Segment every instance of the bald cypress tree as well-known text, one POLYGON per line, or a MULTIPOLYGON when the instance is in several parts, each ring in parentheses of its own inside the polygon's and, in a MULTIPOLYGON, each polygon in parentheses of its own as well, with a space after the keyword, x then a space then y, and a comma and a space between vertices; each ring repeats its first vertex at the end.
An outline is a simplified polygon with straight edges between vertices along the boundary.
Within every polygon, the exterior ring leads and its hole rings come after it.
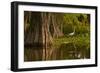
POLYGON ((25 34, 24 35, 24 44, 27 48, 28 45, 28 47, 33 46, 31 47, 41 48, 40 53, 39 52, 39 50, 36 51, 38 52, 34 51, 35 52, 35 55, 34 56, 39 54, 36 54, 37 53, 39 53, 40 54, 39 57, 40 58, 41 56, 41 60, 46 60, 54 58, 52 56, 52 55, 54 48, 52 47, 53 43, 53 38, 57 38, 63 36, 63 33, 61 29, 61 24, 63 24, 63 15, 58 14, 54 13, 44 12, 25 12, 24 17, 24 27, 25 25, 24 30, 25 34))

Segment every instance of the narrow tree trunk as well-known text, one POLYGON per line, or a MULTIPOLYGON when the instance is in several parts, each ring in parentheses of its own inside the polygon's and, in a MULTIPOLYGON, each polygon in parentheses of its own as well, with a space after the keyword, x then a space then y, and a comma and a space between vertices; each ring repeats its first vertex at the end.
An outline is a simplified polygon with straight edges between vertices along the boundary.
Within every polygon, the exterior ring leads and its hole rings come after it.
POLYGON ((52 36, 58 38, 58 37, 62 37, 63 35, 63 33, 60 29, 57 21, 57 17, 53 14, 51 20, 52 18, 52 20, 51 24, 52 28, 53 31, 52 36))

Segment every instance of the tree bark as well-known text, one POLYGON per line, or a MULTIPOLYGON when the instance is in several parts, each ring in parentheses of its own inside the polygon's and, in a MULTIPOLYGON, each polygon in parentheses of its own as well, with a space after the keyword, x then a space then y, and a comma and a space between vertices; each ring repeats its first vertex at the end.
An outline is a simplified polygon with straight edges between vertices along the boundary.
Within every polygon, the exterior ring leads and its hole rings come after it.
POLYGON ((60 17, 54 14, 52 14, 51 19, 51 25, 52 29, 51 27, 52 33, 51 32, 52 36, 56 38, 64 36, 63 35, 63 33, 61 29, 60 28, 61 22, 59 25, 60 20, 58 20, 59 18, 60 17))
MULTIPOLYGON (((56 14, 51 13, 43 12, 45 13, 41 12, 30 12, 28 16, 26 15, 24 22, 25 20, 25 29, 24 27, 25 31, 24 38, 24 43, 25 47, 32 47, 32 49, 33 53, 28 53, 32 55, 31 56, 33 56, 32 58, 34 58, 38 60, 39 59, 40 61, 40 59, 43 60, 47 60, 54 59, 52 53, 54 54, 55 49, 54 49, 52 45, 53 45, 53 38, 54 38, 58 37, 56 38, 63 36, 63 34, 61 30, 60 29, 58 21, 57 16, 54 15, 56 14), (26 24, 28 20, 30 21, 28 25, 27 27, 26 24), (37 56, 35 56, 36 55, 39 54, 38 55, 38 59, 37 56), (33 54, 36 54, 34 55, 33 54)), ((55 57, 56 59, 56 56, 55 57)))

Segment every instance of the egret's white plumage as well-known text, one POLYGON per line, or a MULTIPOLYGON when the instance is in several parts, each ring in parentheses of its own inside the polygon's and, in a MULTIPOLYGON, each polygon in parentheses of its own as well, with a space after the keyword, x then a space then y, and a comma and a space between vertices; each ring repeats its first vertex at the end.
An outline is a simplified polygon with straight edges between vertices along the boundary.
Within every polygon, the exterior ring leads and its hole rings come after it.
POLYGON ((75 28, 74 26, 74 31, 68 34, 69 36, 73 36, 75 33, 75 28))
POLYGON ((72 36, 76 33, 74 32, 68 34, 71 36, 72 36))

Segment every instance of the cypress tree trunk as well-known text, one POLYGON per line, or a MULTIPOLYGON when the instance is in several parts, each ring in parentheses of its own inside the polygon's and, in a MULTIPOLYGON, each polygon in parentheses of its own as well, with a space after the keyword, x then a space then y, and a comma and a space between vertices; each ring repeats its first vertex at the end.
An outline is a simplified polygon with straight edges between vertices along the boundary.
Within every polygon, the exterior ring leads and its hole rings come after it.
POLYGON ((58 15, 57 17, 56 14, 52 14, 51 20, 51 24, 52 28, 51 29, 53 30, 51 34, 52 34, 53 37, 57 38, 63 36, 63 33, 61 29, 60 28, 61 22, 59 25, 60 20, 58 19, 60 19, 58 15))
POLYGON ((54 37, 58 37, 63 36, 63 34, 59 28, 57 21, 57 17, 52 13, 43 12, 45 13, 39 12, 29 12, 31 13, 27 13, 25 14, 29 14, 24 17, 25 18, 24 21, 25 21, 25 25, 24 30, 25 28, 24 40, 24 44, 25 48, 29 48, 29 53, 28 51, 27 56, 25 56, 26 61, 41 60, 49 60, 56 59, 57 55, 53 55, 55 54, 54 51, 57 51, 53 48, 52 44, 53 46, 53 39, 54 37))
POLYGON ((43 33, 42 31, 43 36, 42 34, 43 38, 44 43, 45 41, 44 45, 45 43, 45 48, 43 50, 43 60, 49 60, 51 57, 50 53, 53 48, 52 49, 53 39, 52 37, 49 29, 51 18, 51 13, 41 13, 42 21, 42 27, 43 33), (44 56, 45 54, 45 58, 44 56))

